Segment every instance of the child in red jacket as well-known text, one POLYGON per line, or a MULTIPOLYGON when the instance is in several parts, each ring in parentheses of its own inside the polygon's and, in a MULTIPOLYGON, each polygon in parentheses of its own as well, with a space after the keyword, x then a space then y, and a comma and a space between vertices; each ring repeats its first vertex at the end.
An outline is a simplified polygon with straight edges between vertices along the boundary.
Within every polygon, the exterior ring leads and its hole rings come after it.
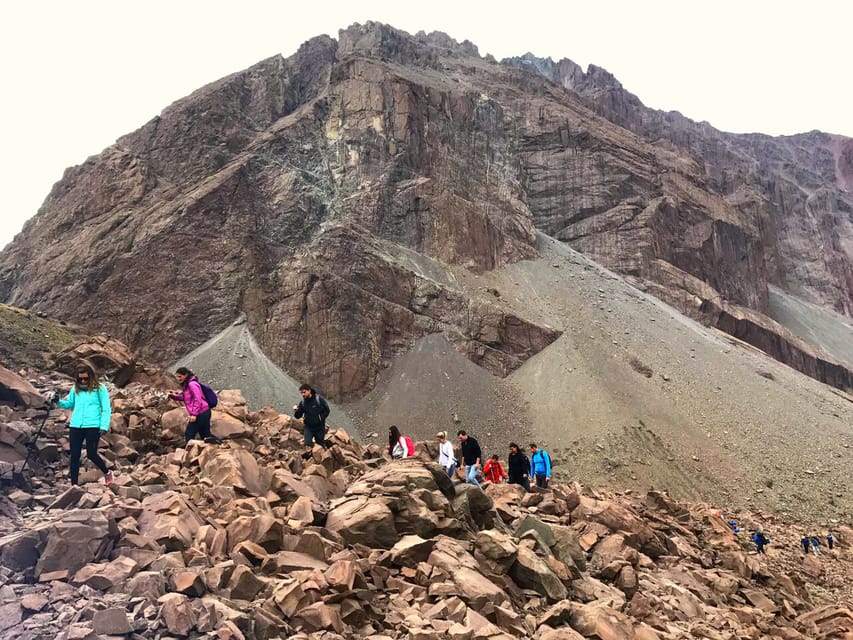
POLYGON ((499 484, 502 479, 506 479, 507 475, 499 460, 499 455, 493 455, 486 463, 483 469, 483 473, 486 479, 495 484, 499 484))

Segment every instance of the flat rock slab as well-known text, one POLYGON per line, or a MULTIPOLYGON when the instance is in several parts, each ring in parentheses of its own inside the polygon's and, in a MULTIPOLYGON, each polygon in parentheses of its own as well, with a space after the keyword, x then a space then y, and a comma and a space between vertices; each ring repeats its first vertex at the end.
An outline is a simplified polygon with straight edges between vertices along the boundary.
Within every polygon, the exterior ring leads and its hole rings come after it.
POLYGON ((120 608, 112 608, 95 612, 93 619, 93 631, 98 634, 113 635, 125 635, 133 632, 133 629, 129 621, 125 610, 120 608))

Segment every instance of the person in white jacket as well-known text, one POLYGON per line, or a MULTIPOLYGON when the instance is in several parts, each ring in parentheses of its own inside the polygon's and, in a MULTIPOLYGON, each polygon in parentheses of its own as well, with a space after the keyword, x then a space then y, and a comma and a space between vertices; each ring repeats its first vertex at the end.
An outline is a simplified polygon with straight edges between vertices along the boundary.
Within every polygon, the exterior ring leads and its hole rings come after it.
POLYGON ((447 431, 442 431, 436 434, 439 443, 438 464, 444 468, 451 478, 458 465, 454 452, 452 443, 447 440, 447 431))
POLYGON ((402 435, 396 425, 392 425, 389 429, 389 446, 388 450, 392 459, 401 459, 409 457, 414 453, 409 450, 406 439, 402 435))

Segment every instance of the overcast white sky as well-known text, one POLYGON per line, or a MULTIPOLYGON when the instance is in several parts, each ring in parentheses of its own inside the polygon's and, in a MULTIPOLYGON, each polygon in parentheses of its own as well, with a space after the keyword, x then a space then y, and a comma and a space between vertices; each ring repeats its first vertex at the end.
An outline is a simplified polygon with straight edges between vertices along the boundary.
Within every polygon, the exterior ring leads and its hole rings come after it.
POLYGON ((0 203, 0 247, 4 246, 35 212, 66 167, 78 164, 159 113, 165 106, 202 85, 276 53, 291 55, 303 41, 322 33, 332 34, 354 22, 379 20, 410 32, 442 30, 458 40, 468 39, 498 59, 527 52, 605 67, 648 106, 675 110, 728 131, 788 134, 816 129, 853 136, 851 45, 853 2, 815 0, 793 3, 757 0, 655 1, 478 2, 470 0, 303 2, 154 0, 145 2, 21 0, 1 3, 0 13, 0 61, 4 91, 0 104, 2 199, 0 203))

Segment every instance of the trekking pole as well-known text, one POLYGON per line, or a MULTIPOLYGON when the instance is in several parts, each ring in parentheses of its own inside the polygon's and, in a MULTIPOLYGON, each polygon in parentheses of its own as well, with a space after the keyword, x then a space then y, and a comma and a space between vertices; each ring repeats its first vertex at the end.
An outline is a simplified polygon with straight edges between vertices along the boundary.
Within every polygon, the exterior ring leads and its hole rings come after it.
POLYGON ((51 411, 52 402, 48 401, 48 402, 43 419, 38 429, 26 446, 27 454, 19 472, 15 473, 13 468, 13 480, 23 482, 24 478, 24 473, 32 457, 33 452, 36 451, 36 444, 43 431, 51 411))

